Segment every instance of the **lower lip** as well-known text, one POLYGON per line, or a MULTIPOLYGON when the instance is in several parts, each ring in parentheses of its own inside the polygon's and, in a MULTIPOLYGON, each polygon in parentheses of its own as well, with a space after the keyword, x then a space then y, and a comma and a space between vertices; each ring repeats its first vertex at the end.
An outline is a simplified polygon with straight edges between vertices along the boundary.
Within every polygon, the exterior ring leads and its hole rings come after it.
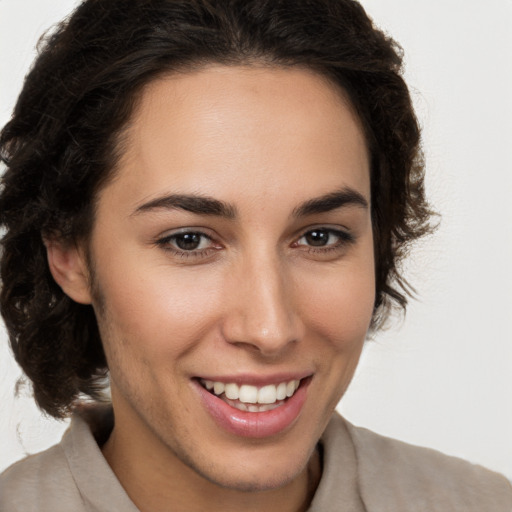
POLYGON ((238 436, 256 438, 262 438, 276 435, 284 431, 294 424, 298 417, 305 402, 309 379, 303 381, 292 397, 288 398, 282 405, 272 410, 254 413, 242 411, 232 407, 216 396, 205 389, 196 381, 197 387, 202 401, 207 410, 219 426, 229 432, 238 436))

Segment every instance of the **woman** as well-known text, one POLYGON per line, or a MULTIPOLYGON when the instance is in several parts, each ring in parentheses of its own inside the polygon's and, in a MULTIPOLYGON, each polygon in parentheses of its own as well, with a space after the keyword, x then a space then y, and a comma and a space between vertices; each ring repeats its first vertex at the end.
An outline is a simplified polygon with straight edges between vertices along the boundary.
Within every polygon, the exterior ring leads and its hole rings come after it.
POLYGON ((88 1, 50 39, 25 84, 12 120, 2 131, 2 154, 7 166, 0 203, 5 234, 2 264, 2 310, 16 357, 33 384, 38 406, 57 418, 75 412, 74 424, 59 446, 8 469, 0 483, 5 507, 50 509, 203 510, 208 509, 297 510, 409 510, 413 509, 507 510, 512 502, 510 486, 499 476, 457 460, 381 438, 331 415, 353 376, 366 335, 382 326, 393 304, 405 308, 407 287, 396 267, 411 243, 431 231, 429 207, 424 197, 419 134, 395 44, 372 26, 361 7, 355 2, 250 2, 88 1), (97 400, 108 367, 113 408, 80 406, 81 393, 97 400))

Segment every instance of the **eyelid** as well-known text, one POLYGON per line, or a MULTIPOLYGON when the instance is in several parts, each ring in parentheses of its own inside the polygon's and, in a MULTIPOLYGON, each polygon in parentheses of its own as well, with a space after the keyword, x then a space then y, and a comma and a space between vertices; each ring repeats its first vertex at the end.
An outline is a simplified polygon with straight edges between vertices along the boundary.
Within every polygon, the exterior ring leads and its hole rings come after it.
POLYGON ((356 236, 347 228, 338 226, 320 225, 314 225, 301 230, 300 235, 296 236, 292 245, 292 247, 314 256, 334 256, 342 253, 349 248, 348 247, 356 242, 356 236), (337 237, 337 239, 334 243, 330 243, 326 245, 321 245, 317 246, 299 242, 309 233, 316 230, 319 231, 324 231, 337 237))
POLYGON ((345 238, 355 238, 353 230, 345 226, 340 225, 324 224, 315 224, 308 226, 304 227, 296 231, 292 238, 297 240, 303 237, 311 231, 320 230, 336 234, 345 238))
POLYGON ((156 244, 159 241, 169 239, 176 236, 180 235, 191 234, 199 234, 211 240, 217 239, 215 235, 210 229, 204 227, 194 226, 181 227, 179 228, 166 230, 159 234, 153 239, 156 244))
POLYGON ((168 231, 156 237, 153 243, 166 251, 177 257, 184 258, 195 258, 200 259, 211 255, 212 251, 216 251, 221 248, 219 243, 214 236, 208 233, 209 229, 198 227, 184 227, 168 231), (181 249, 171 242, 173 238, 188 234, 196 234, 210 241, 211 243, 208 247, 188 250, 181 249))

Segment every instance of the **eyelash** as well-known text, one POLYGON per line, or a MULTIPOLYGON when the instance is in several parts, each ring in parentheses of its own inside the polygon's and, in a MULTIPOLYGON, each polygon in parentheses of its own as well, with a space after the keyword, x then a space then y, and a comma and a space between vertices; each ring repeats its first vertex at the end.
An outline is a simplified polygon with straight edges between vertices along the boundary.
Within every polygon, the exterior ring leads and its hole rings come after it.
POLYGON ((197 259, 207 257, 214 251, 218 250, 217 248, 212 246, 201 249, 185 250, 179 248, 174 245, 179 237, 183 237, 189 235, 198 235, 201 239, 201 244, 205 239, 213 243, 213 238, 200 231, 192 230, 185 230, 161 238, 156 241, 157 245, 175 256, 182 258, 195 258, 197 259))
POLYGON ((324 246, 310 246, 312 245, 304 246, 308 253, 321 254, 327 254, 335 251, 339 251, 354 243, 355 239, 353 235, 346 231, 343 231, 336 229, 324 227, 317 227, 319 228, 308 229, 299 239, 294 245, 299 246, 299 242, 308 235, 317 232, 327 233, 329 237, 334 236, 339 239, 336 243, 324 246))
MULTIPOLYGON (((336 229, 323 227, 309 229, 301 234, 297 241, 293 243, 293 247, 301 247, 309 253, 316 254, 328 254, 334 251, 340 251, 355 242, 355 237, 350 233, 336 229), (324 246, 313 246, 299 243, 303 238, 315 232, 320 232, 329 234, 329 238, 333 236, 338 238, 338 242, 324 246)), ((211 255, 213 251, 218 251, 220 247, 211 246, 201 249, 182 250, 175 246, 176 240, 180 237, 196 235, 201 238, 201 243, 206 239, 214 244, 213 238, 203 232, 191 229, 183 231, 162 237, 156 241, 156 245, 171 253, 175 256, 182 258, 191 258, 198 259, 205 258, 211 255)))

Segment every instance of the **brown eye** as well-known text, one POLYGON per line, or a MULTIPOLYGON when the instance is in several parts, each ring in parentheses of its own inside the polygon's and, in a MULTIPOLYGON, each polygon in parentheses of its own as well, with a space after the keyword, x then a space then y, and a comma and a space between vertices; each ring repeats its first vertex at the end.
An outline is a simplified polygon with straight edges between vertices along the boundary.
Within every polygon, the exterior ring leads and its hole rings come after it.
POLYGON ((335 229, 320 227, 322 228, 317 228, 311 229, 303 234, 297 242, 297 246, 302 246, 306 248, 322 250, 327 250, 339 248, 342 248, 347 245, 354 242, 354 236, 347 232, 335 229))
POLYGON ((173 237, 175 245, 180 249, 186 251, 190 251, 198 249, 200 246, 202 241, 203 235, 199 233, 182 233, 184 234, 175 235, 173 237))
POLYGON ((310 231, 304 235, 304 239, 307 244, 311 246, 323 246, 327 245, 332 234, 332 233, 326 230, 322 229, 317 229, 310 231))
POLYGON ((202 252, 207 251, 215 245, 210 237, 204 233, 196 231, 184 231, 165 236, 157 241, 157 244, 167 250, 173 251, 182 255, 186 254, 190 256, 197 255, 202 252))

